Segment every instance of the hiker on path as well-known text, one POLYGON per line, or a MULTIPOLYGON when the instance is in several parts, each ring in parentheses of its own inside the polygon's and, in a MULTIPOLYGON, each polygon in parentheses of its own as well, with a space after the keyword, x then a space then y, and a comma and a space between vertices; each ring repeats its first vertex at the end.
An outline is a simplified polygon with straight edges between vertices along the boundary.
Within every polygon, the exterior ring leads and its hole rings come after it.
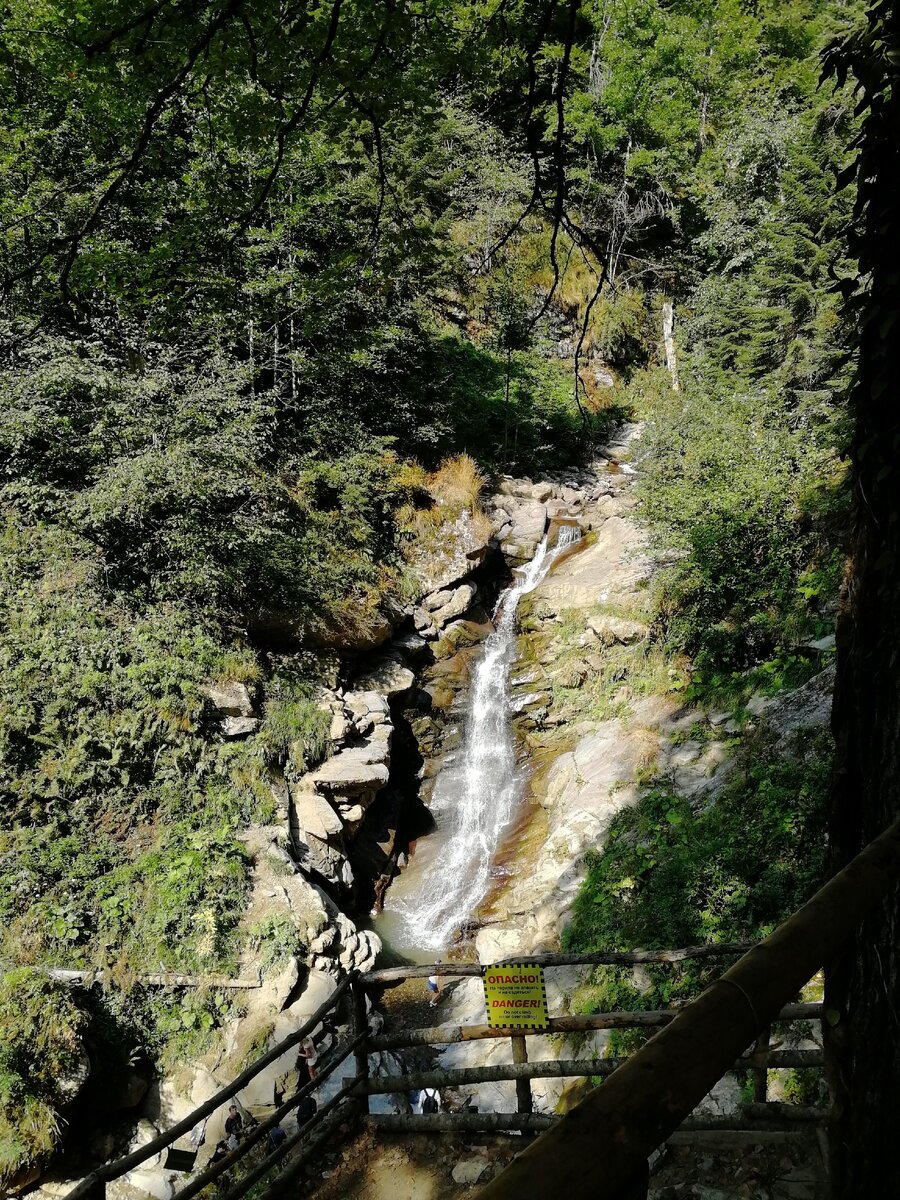
POLYGON ((318 1052, 312 1038, 308 1035, 302 1043, 302 1047, 299 1052, 299 1057, 305 1059, 307 1069, 310 1081, 316 1079, 317 1069, 318 1052))
MULTIPOLYGON (((429 1006, 434 1007, 438 1004, 440 996, 440 979, 435 973, 427 978, 427 988, 430 995, 429 1006)), ((436 963, 440 963, 440 958, 436 963)))

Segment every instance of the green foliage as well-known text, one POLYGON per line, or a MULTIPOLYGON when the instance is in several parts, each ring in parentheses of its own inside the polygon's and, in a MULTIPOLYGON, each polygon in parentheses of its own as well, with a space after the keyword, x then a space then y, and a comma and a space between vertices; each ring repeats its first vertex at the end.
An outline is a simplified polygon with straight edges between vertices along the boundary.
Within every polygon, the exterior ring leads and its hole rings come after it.
POLYGON ((308 679, 286 677, 282 675, 268 688, 264 723, 257 740, 257 745, 269 756, 280 763, 289 762, 298 774, 315 766, 325 757, 329 742, 329 714, 316 706, 308 679))
POLYGON ((20 1167, 44 1163, 59 1140, 61 1129, 59 1109, 73 1097, 72 1082, 85 1056, 81 1038, 87 1016, 73 1001, 71 992, 64 986, 52 982, 40 973, 23 968, 0 974, 0 1185, 6 1185, 20 1167))
POLYGON ((831 181, 853 132, 850 106, 843 97, 816 96, 810 49, 828 25, 821 16, 804 29, 798 11, 766 17, 756 33, 768 53, 783 59, 772 83, 755 85, 744 103, 723 117, 691 176, 693 218, 702 222, 685 262, 682 302, 685 319, 679 336, 681 393, 645 388, 638 401, 648 419, 641 495, 644 515, 660 544, 683 554, 661 577, 658 595, 659 629, 673 649, 691 653, 703 675, 729 673, 779 655, 830 629, 841 567, 834 548, 847 517, 848 493, 840 457, 846 436, 845 408, 847 327, 840 322, 829 274, 843 254, 848 200, 834 195, 831 181))
MULTIPOLYGON (((0 675, 0 909, 3 958, 33 965, 113 963, 124 984, 149 963, 191 972, 228 968, 249 877, 240 831, 272 815, 267 770, 304 771, 327 752, 326 718, 314 705, 321 664, 301 652, 311 644, 358 646, 383 628, 383 608, 415 591, 400 543, 420 512, 422 473, 465 450, 478 467, 536 473, 574 461, 632 405, 649 417, 643 511, 664 545, 684 554, 665 579, 654 633, 696 658, 695 688, 729 686, 736 672, 755 667, 772 686, 805 670, 795 643, 826 629, 839 562, 842 326, 827 281, 848 209, 831 195, 830 175, 853 128, 846 101, 814 99, 815 49, 843 8, 837 1, 582 4, 571 43, 560 6, 454 0, 434 15, 366 0, 314 7, 294 22, 274 3, 206 8, 85 0, 76 9, 12 0, 5 15, 0 84, 5 119, 0 134, 0 272, 8 305, 0 329, 0 506, 3 510, 0 675), (253 742, 224 740, 205 682, 250 680, 265 697, 262 727, 253 742), (655 362, 660 295, 674 296, 683 323, 680 397, 655 362), (590 383, 594 350, 619 367, 629 387, 618 395, 590 383), (572 359, 558 356, 583 327, 581 408, 572 359), (593 305, 600 257, 607 257, 611 285, 593 305)), ((134 988, 142 1035, 154 1055, 193 1053, 226 1013, 215 996, 151 995, 134 988)), ((658 636, 627 683, 633 693, 684 681, 668 674, 658 636)), ((594 716, 617 705, 623 664, 613 654, 588 698, 594 716)), ((109 1021, 134 1036, 116 991, 107 1003, 109 1021)), ((288 934, 272 928, 264 953, 282 956, 288 934)), ((575 709, 578 689, 559 686, 559 699, 575 709)))
POLYGON ((249 933, 250 943, 257 952, 257 956, 264 970, 270 967, 280 968, 286 964, 289 958, 299 953, 302 949, 298 942, 296 923, 288 916, 281 914, 270 914, 250 927, 249 933))
MULTIPOLYGON (((824 825, 831 750, 830 737, 826 731, 799 732, 789 752, 776 753, 758 737, 740 750, 739 767, 714 802, 699 812, 661 780, 632 808, 622 811, 613 822, 604 848, 589 855, 587 879, 575 903, 573 920, 564 940, 568 949, 579 951, 682 946, 709 942, 753 940, 765 935, 806 900, 820 883, 824 870, 824 825)), ((653 994, 642 998, 646 1007, 695 984, 690 971, 681 978, 667 969, 655 978, 653 994)))
POLYGON ((619 366, 624 366, 643 357, 646 341, 646 328, 647 310, 644 296, 639 290, 629 288, 602 296, 597 306, 594 321, 596 347, 605 360, 619 366))

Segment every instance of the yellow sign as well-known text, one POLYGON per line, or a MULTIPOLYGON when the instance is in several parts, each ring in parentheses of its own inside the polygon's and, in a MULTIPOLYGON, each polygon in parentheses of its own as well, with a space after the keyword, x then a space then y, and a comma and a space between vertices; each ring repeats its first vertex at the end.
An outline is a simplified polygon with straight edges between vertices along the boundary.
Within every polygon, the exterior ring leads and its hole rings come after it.
POLYGON ((548 1023, 546 995, 543 968, 525 963, 499 963, 484 968, 483 980, 488 1020, 490 1027, 515 1028, 545 1028, 548 1023))

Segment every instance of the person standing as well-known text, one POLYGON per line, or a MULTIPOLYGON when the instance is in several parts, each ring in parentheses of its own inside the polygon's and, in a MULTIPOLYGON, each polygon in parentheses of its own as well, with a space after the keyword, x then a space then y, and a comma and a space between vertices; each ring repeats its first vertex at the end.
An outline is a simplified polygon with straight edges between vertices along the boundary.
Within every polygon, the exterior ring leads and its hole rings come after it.
POLYGON ((315 1079, 317 1072, 317 1067, 318 1053, 312 1037, 308 1036, 304 1039, 298 1056, 305 1060, 310 1082, 315 1079))
MULTIPOLYGON (((440 995, 440 980, 438 974, 432 974, 427 979, 427 988, 430 995, 429 1004, 430 1007, 435 1007, 439 1001, 440 995)), ((439 958, 436 963, 439 964, 441 960, 439 958)))

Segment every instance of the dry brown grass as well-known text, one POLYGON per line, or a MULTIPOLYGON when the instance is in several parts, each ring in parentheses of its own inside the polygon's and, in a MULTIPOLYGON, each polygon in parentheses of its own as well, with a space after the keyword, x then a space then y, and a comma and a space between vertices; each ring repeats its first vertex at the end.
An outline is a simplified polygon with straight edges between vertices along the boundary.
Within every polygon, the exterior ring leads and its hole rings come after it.
POLYGON ((428 479, 426 486, 429 492, 439 504, 445 504, 460 511, 467 508, 472 510, 476 508, 486 481, 474 460, 468 454, 462 454, 444 460, 433 474, 428 479))

